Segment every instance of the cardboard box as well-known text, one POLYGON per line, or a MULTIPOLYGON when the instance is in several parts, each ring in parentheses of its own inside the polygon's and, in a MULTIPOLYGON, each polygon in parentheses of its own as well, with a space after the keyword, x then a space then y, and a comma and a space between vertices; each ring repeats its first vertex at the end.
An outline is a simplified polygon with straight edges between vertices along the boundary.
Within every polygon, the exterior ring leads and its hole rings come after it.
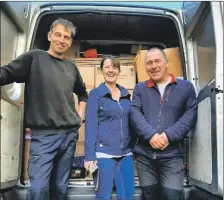
POLYGON ((75 154, 78 155, 84 155, 84 149, 85 133, 85 123, 83 123, 79 129, 78 131, 79 133, 79 138, 76 144, 76 149, 75 154))
POLYGON ((76 148, 75 155, 84 155, 85 154, 84 151, 84 142, 78 141, 76 144, 76 148))
MULTIPOLYGON (((77 63, 92 63, 100 65, 100 63, 102 59, 103 58, 83 58, 79 57, 81 58, 76 58, 75 61, 77 63)), ((117 57, 117 58, 121 64, 130 63, 134 61, 135 57, 131 56, 127 56, 129 57, 117 57)))
MULTIPOLYGON (((117 81, 118 85, 119 84, 127 89, 133 89, 135 87, 136 83, 136 74, 134 66, 129 66, 121 65, 121 71, 117 81)), ((95 87, 99 86, 100 83, 104 82, 104 78, 101 72, 100 66, 97 66, 95 72, 95 87)))
POLYGON ((77 66, 84 82, 86 86, 87 89, 91 89, 94 88, 95 78, 95 67, 94 65, 91 65, 87 66, 77 66))
POLYGON ((79 133, 79 138, 76 144, 76 148, 75 155, 84 155, 84 149, 85 133, 85 123, 83 123, 79 129, 78 131, 79 133))
MULTIPOLYGON (((172 74, 177 77, 183 77, 183 72, 181 59, 180 50, 179 48, 166 48, 168 49, 164 49, 164 51, 167 57, 168 63, 168 72, 172 74)), ((136 68, 138 81, 139 82, 145 81, 149 79, 149 77, 146 71, 145 66, 145 56, 147 52, 147 50, 142 50, 140 51, 139 51, 135 59, 134 64, 136 68)))
POLYGON ((79 137, 78 141, 80 142, 84 142, 85 140, 85 123, 83 123, 79 129, 78 132, 79 130, 79 137))
POLYGON ((167 57, 168 63, 168 69, 169 73, 170 73, 177 77, 183 77, 182 60, 181 62, 180 48, 166 48, 168 49, 164 49, 164 51, 167 57))
POLYGON ((69 59, 67 60, 71 60, 77 57, 79 57, 80 53, 80 41, 76 40, 74 40, 71 46, 64 54, 64 58, 69 59))
POLYGON ((149 79, 149 77, 146 71, 145 64, 145 56, 147 52, 147 50, 140 50, 136 56, 135 61, 134 59, 134 63, 137 73, 137 78, 138 82, 140 82, 145 81, 149 79))

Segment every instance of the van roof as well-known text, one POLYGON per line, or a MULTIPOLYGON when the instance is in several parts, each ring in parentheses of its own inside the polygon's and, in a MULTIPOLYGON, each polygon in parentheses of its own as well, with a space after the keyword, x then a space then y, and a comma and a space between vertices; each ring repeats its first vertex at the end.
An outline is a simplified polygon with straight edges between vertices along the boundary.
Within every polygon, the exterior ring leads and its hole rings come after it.
POLYGON ((141 8, 147 8, 151 9, 160 10, 171 12, 175 14, 177 13, 177 10, 168 8, 152 6, 146 4, 149 2, 141 2, 141 4, 139 4, 136 2, 123 2, 119 3, 115 2, 65 2, 61 1, 63 2, 47 2, 43 3, 41 2, 40 8, 42 8, 52 6, 69 6, 67 5, 74 6, 106 6, 123 7, 141 8))

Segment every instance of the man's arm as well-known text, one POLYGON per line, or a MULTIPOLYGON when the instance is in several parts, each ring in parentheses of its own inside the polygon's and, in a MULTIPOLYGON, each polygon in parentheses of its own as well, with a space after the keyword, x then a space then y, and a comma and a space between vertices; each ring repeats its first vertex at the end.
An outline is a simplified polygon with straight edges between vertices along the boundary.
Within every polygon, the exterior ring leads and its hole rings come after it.
POLYGON ((145 140, 149 142, 153 136, 154 135, 156 134, 156 130, 150 125, 144 116, 142 112, 142 105, 140 96, 139 91, 139 87, 137 84, 133 92, 133 98, 131 108, 130 116, 131 122, 133 127, 137 133, 137 135, 145 139, 145 140))
POLYGON ((192 84, 189 81, 188 89, 188 93, 186 103, 186 110, 182 117, 173 125, 170 127, 164 130, 168 138, 169 142, 175 142, 182 141, 187 135, 191 129, 195 126, 197 118, 197 110, 198 106, 196 96, 195 90, 192 84))
POLYGON ((26 81, 29 73, 31 64, 32 64, 32 60, 33 56, 32 52, 28 52, 19 56, 19 57, 12 61, 7 65, 0 67, 0 84, 1 86, 9 84, 15 82, 21 83, 26 81))
POLYGON ((86 106, 86 102, 82 101, 79 103, 79 108, 77 112, 78 112, 78 113, 81 118, 81 124, 83 122, 85 118, 86 106))
POLYGON ((78 97, 78 101, 79 105, 78 114, 80 115, 81 119, 81 121, 83 121, 85 116, 86 105, 87 97, 88 99, 88 94, 86 90, 85 84, 84 84, 81 76, 79 71, 77 67, 75 67, 76 69, 76 81, 74 87, 74 92, 78 97))

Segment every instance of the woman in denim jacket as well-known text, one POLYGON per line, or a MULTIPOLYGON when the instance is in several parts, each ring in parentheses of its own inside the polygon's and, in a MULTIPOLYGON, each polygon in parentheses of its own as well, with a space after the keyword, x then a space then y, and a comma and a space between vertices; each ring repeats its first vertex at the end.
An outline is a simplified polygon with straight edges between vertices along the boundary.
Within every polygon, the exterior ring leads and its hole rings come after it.
POLYGON ((98 173, 99 177, 94 175, 95 184, 99 182, 99 186, 96 190, 96 199, 110 200, 111 196, 114 182, 115 183, 118 200, 132 200, 134 192, 134 169, 133 164, 132 149, 134 142, 132 131, 130 127, 129 116, 130 108, 131 104, 129 92, 123 87, 116 83, 120 72, 120 62, 115 58, 111 56, 102 59, 100 66, 105 82, 101 84, 90 92, 87 104, 86 119, 85 146, 85 167, 91 174, 94 168, 97 165, 99 169, 98 173))

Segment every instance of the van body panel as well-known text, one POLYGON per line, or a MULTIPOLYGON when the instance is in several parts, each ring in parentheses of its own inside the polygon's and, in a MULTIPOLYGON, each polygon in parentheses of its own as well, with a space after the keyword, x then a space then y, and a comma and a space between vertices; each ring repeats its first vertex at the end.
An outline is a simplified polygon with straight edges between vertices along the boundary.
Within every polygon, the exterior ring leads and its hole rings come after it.
POLYGON ((223 20, 224 10, 224 3, 222 2, 220 2, 221 4, 222 17, 223 20))
MULTIPOLYGON (((77 6, 73 5, 67 6, 69 5, 60 6, 56 5, 52 5, 51 8, 51 10, 68 11, 77 11, 75 12, 82 11, 91 12, 98 11, 105 12, 107 13, 111 11, 112 12, 118 12, 125 13, 123 12, 134 13, 144 13, 151 14, 149 13, 158 14, 162 14, 165 12, 162 10, 155 10, 148 8, 137 8, 119 7, 115 7, 109 6, 111 7, 103 6, 77 6)), ((44 8, 46 8, 45 6, 44 8)))
POLYGON ((29 51, 31 48, 32 40, 34 39, 33 37, 33 33, 34 33, 38 18, 40 16, 41 12, 44 13, 46 11, 50 10, 50 8, 42 9, 42 12, 40 9, 39 5, 35 4, 31 6, 31 10, 30 25, 28 30, 27 41, 26 47, 26 51, 29 51))
POLYGON ((215 97, 215 93, 210 91, 215 85, 214 81, 212 84, 204 88, 199 92, 198 97, 198 111, 196 127, 191 133, 189 137, 189 174, 191 183, 212 193, 216 192, 215 191, 217 179, 217 175, 216 168, 217 170, 216 161, 214 156, 216 153, 216 121, 215 114, 216 108, 215 97))
MULTIPOLYGON (((22 159, 23 128, 23 104, 24 84, 13 83, 6 86, 1 87, 1 189, 3 189, 14 186, 18 181, 21 175, 22 159)), ((1 61, 2 65, 7 64, 12 60, 17 57, 25 51, 26 40, 27 30, 29 26, 28 20, 29 16, 29 2, 1 2, 1 61)))
POLYGON ((208 184, 212 184, 212 142, 211 133, 212 127, 211 129, 212 124, 211 115, 211 101, 210 97, 207 97, 200 102, 199 101, 198 108, 198 121, 194 132, 198 134, 192 134, 191 138, 192 144, 191 142, 191 147, 189 150, 189 158, 190 168, 192 168, 195 170, 190 170, 190 177, 195 178, 193 179, 200 180, 208 184), (202 165, 202 163, 206 163, 206 165, 202 165), (199 156, 193 156, 195 155, 201 155, 199 156), (205 121, 209 123, 204 123, 205 121), (206 148, 203 147, 206 146, 206 148))
POLYGON ((21 109, 3 100, 1 100, 1 189, 9 187, 15 185, 20 177, 21 160, 20 158, 22 150, 21 140, 22 134, 20 134, 22 129, 22 118, 23 118, 21 109))
POLYGON ((55 6, 61 7, 62 6, 69 6, 70 8, 73 6, 79 7, 80 6, 91 7, 95 8, 104 7, 104 9, 107 7, 109 9, 113 7, 113 8, 118 9, 122 8, 127 8, 130 10, 132 10, 132 8, 138 8, 143 9, 145 8, 154 10, 155 13, 155 10, 159 10, 164 12, 166 11, 174 13, 178 13, 175 10, 166 8, 162 8, 153 6, 148 6, 147 3, 144 5, 140 5, 134 4, 136 5, 130 4, 129 5, 120 3, 118 4, 115 2, 52 2, 54 3, 50 2, 52 3, 43 3, 39 4, 41 8, 55 6))
POLYGON ((189 32, 193 30, 191 29, 194 29, 195 22, 194 22, 198 17, 197 18, 196 14, 201 4, 201 2, 189 2, 185 1, 187 2, 183 2, 183 15, 184 25, 184 29, 187 35, 188 33, 189 32))
POLYGON ((223 2, 211 2, 211 7, 213 15, 214 30, 215 34, 216 50, 216 86, 215 84, 216 92, 216 127, 217 135, 216 133, 217 149, 217 172, 218 176, 217 185, 217 193, 219 194, 223 194, 223 66, 223 34, 223 16, 221 4, 223 7, 223 2))
POLYGON ((29 27, 29 23, 30 9, 31 3, 27 2, 14 2, 6 1, 4 2, 0 2, 1 7, 2 9, 10 19, 15 25, 19 32, 26 32, 28 27, 29 27))
POLYGON ((189 136, 189 170, 190 182, 196 186, 216 195, 221 196, 223 195, 223 120, 223 102, 220 101, 223 99, 223 88, 219 85, 223 84, 223 28, 221 16, 221 5, 217 2, 201 2, 199 5, 198 2, 184 2, 183 7, 184 12, 185 28, 187 51, 189 74, 188 73, 189 80, 193 82, 197 92, 199 105, 198 110, 198 117, 196 126, 189 136), (206 71, 210 66, 212 70, 212 74, 208 74, 206 71), (209 62, 206 60, 209 56, 209 62), (206 67, 204 70, 202 66, 206 67))
MULTIPOLYGON (((9 63, 10 61, 16 57, 18 44, 20 34, 14 23, 13 23, 3 10, 1 13, 1 40, 1 65, 5 65, 9 63)), ((12 103, 17 106, 19 106, 19 101, 22 95, 22 84, 13 83, 2 87, 1 94, 1 98, 7 101, 12 103)))

